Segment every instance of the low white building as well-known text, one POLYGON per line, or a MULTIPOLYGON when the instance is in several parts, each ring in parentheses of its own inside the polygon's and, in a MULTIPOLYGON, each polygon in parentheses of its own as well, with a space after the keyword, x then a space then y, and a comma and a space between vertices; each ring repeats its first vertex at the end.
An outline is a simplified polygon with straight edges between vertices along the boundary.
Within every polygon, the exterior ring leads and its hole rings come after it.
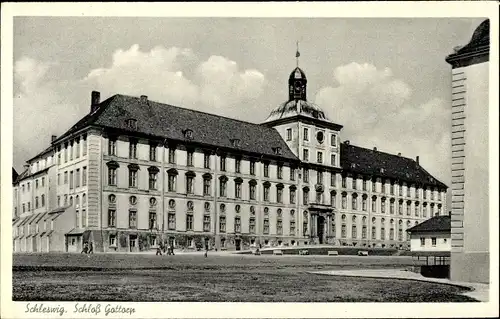
POLYGON ((451 217, 446 215, 444 216, 436 216, 429 219, 420 224, 408 229, 410 236, 410 248, 412 252, 451 252, 451 235, 450 231, 451 227, 451 217))

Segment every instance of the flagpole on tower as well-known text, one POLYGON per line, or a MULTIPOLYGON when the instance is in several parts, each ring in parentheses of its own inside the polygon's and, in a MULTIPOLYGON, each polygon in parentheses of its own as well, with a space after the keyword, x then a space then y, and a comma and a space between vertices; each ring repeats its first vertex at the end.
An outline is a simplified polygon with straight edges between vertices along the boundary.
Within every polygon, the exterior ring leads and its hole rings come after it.
POLYGON ((299 48, 299 43, 297 40, 296 45, 296 65, 298 69, 299 66, 299 59, 300 55, 299 48))

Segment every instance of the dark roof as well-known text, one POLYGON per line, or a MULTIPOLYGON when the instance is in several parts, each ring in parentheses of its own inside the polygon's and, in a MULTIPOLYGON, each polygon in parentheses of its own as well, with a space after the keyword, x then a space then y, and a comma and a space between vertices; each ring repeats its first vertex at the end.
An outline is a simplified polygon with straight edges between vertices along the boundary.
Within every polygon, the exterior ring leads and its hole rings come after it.
POLYGON ((12 182, 14 183, 17 179, 17 178, 19 175, 15 169, 13 167, 12 169, 12 182))
POLYGON ((356 174, 372 176, 377 176, 385 178, 413 183, 420 185, 431 186, 446 189, 446 185, 435 178, 412 159, 397 155, 390 154, 382 152, 364 148, 343 142, 341 145, 340 154, 340 162, 341 166, 344 171, 356 174))
POLYGON ((46 154, 51 152, 52 150, 53 152, 53 147, 54 146, 50 145, 49 146, 39 153, 33 157, 31 158, 27 161, 28 163, 35 159, 39 158, 46 154))
POLYGON ((489 57, 490 35, 490 22, 488 18, 482 22, 476 29, 473 34, 470 41, 466 45, 456 48, 454 53, 447 56, 445 60, 453 66, 456 67, 466 66, 472 64, 488 61, 489 57))
POLYGON ((293 160, 298 160, 276 130, 270 127, 188 109, 152 101, 142 103, 140 98, 123 95, 114 95, 99 105, 98 110, 86 116, 61 136, 58 140, 88 125, 94 125, 121 130, 133 134, 137 132, 153 136, 179 141, 186 141, 185 130, 192 130, 192 136, 188 141, 210 146, 277 157, 293 160), (130 129, 126 121, 134 118, 137 122, 137 130, 130 129), (281 148, 281 155, 277 155, 275 150, 277 147, 281 148), (240 140, 239 145, 234 145, 233 140, 240 140))
POLYGON ((30 170, 26 169, 20 174, 19 174, 14 182, 14 184, 16 184, 20 182, 22 180, 29 176, 29 171, 30 170))
POLYGON ((290 73, 289 80, 292 81, 290 80, 301 79, 307 79, 305 74, 303 70, 301 68, 297 67, 290 73))
POLYGON ((443 215, 441 216, 435 216, 411 228, 407 229, 407 231, 412 233, 421 232, 432 232, 436 231, 449 232, 451 231, 451 217, 447 215, 443 215))

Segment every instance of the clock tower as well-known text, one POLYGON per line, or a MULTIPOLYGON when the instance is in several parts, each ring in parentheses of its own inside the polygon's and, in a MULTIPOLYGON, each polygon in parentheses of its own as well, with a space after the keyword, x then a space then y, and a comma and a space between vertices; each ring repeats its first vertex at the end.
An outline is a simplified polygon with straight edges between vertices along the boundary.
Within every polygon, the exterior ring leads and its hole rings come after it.
POLYGON ((289 101, 294 100, 300 100, 307 101, 306 93, 307 83, 307 79, 304 72, 297 66, 292 72, 289 77, 289 82, 288 80, 289 88, 289 101))

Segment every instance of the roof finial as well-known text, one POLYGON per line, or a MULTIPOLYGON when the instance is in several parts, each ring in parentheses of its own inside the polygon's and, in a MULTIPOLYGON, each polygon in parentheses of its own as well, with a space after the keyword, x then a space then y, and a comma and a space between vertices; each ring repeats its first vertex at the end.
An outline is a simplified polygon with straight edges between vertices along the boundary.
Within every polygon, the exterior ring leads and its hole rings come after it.
POLYGON ((299 67, 299 59, 300 55, 299 48, 299 43, 297 40, 296 45, 296 66, 299 67))

